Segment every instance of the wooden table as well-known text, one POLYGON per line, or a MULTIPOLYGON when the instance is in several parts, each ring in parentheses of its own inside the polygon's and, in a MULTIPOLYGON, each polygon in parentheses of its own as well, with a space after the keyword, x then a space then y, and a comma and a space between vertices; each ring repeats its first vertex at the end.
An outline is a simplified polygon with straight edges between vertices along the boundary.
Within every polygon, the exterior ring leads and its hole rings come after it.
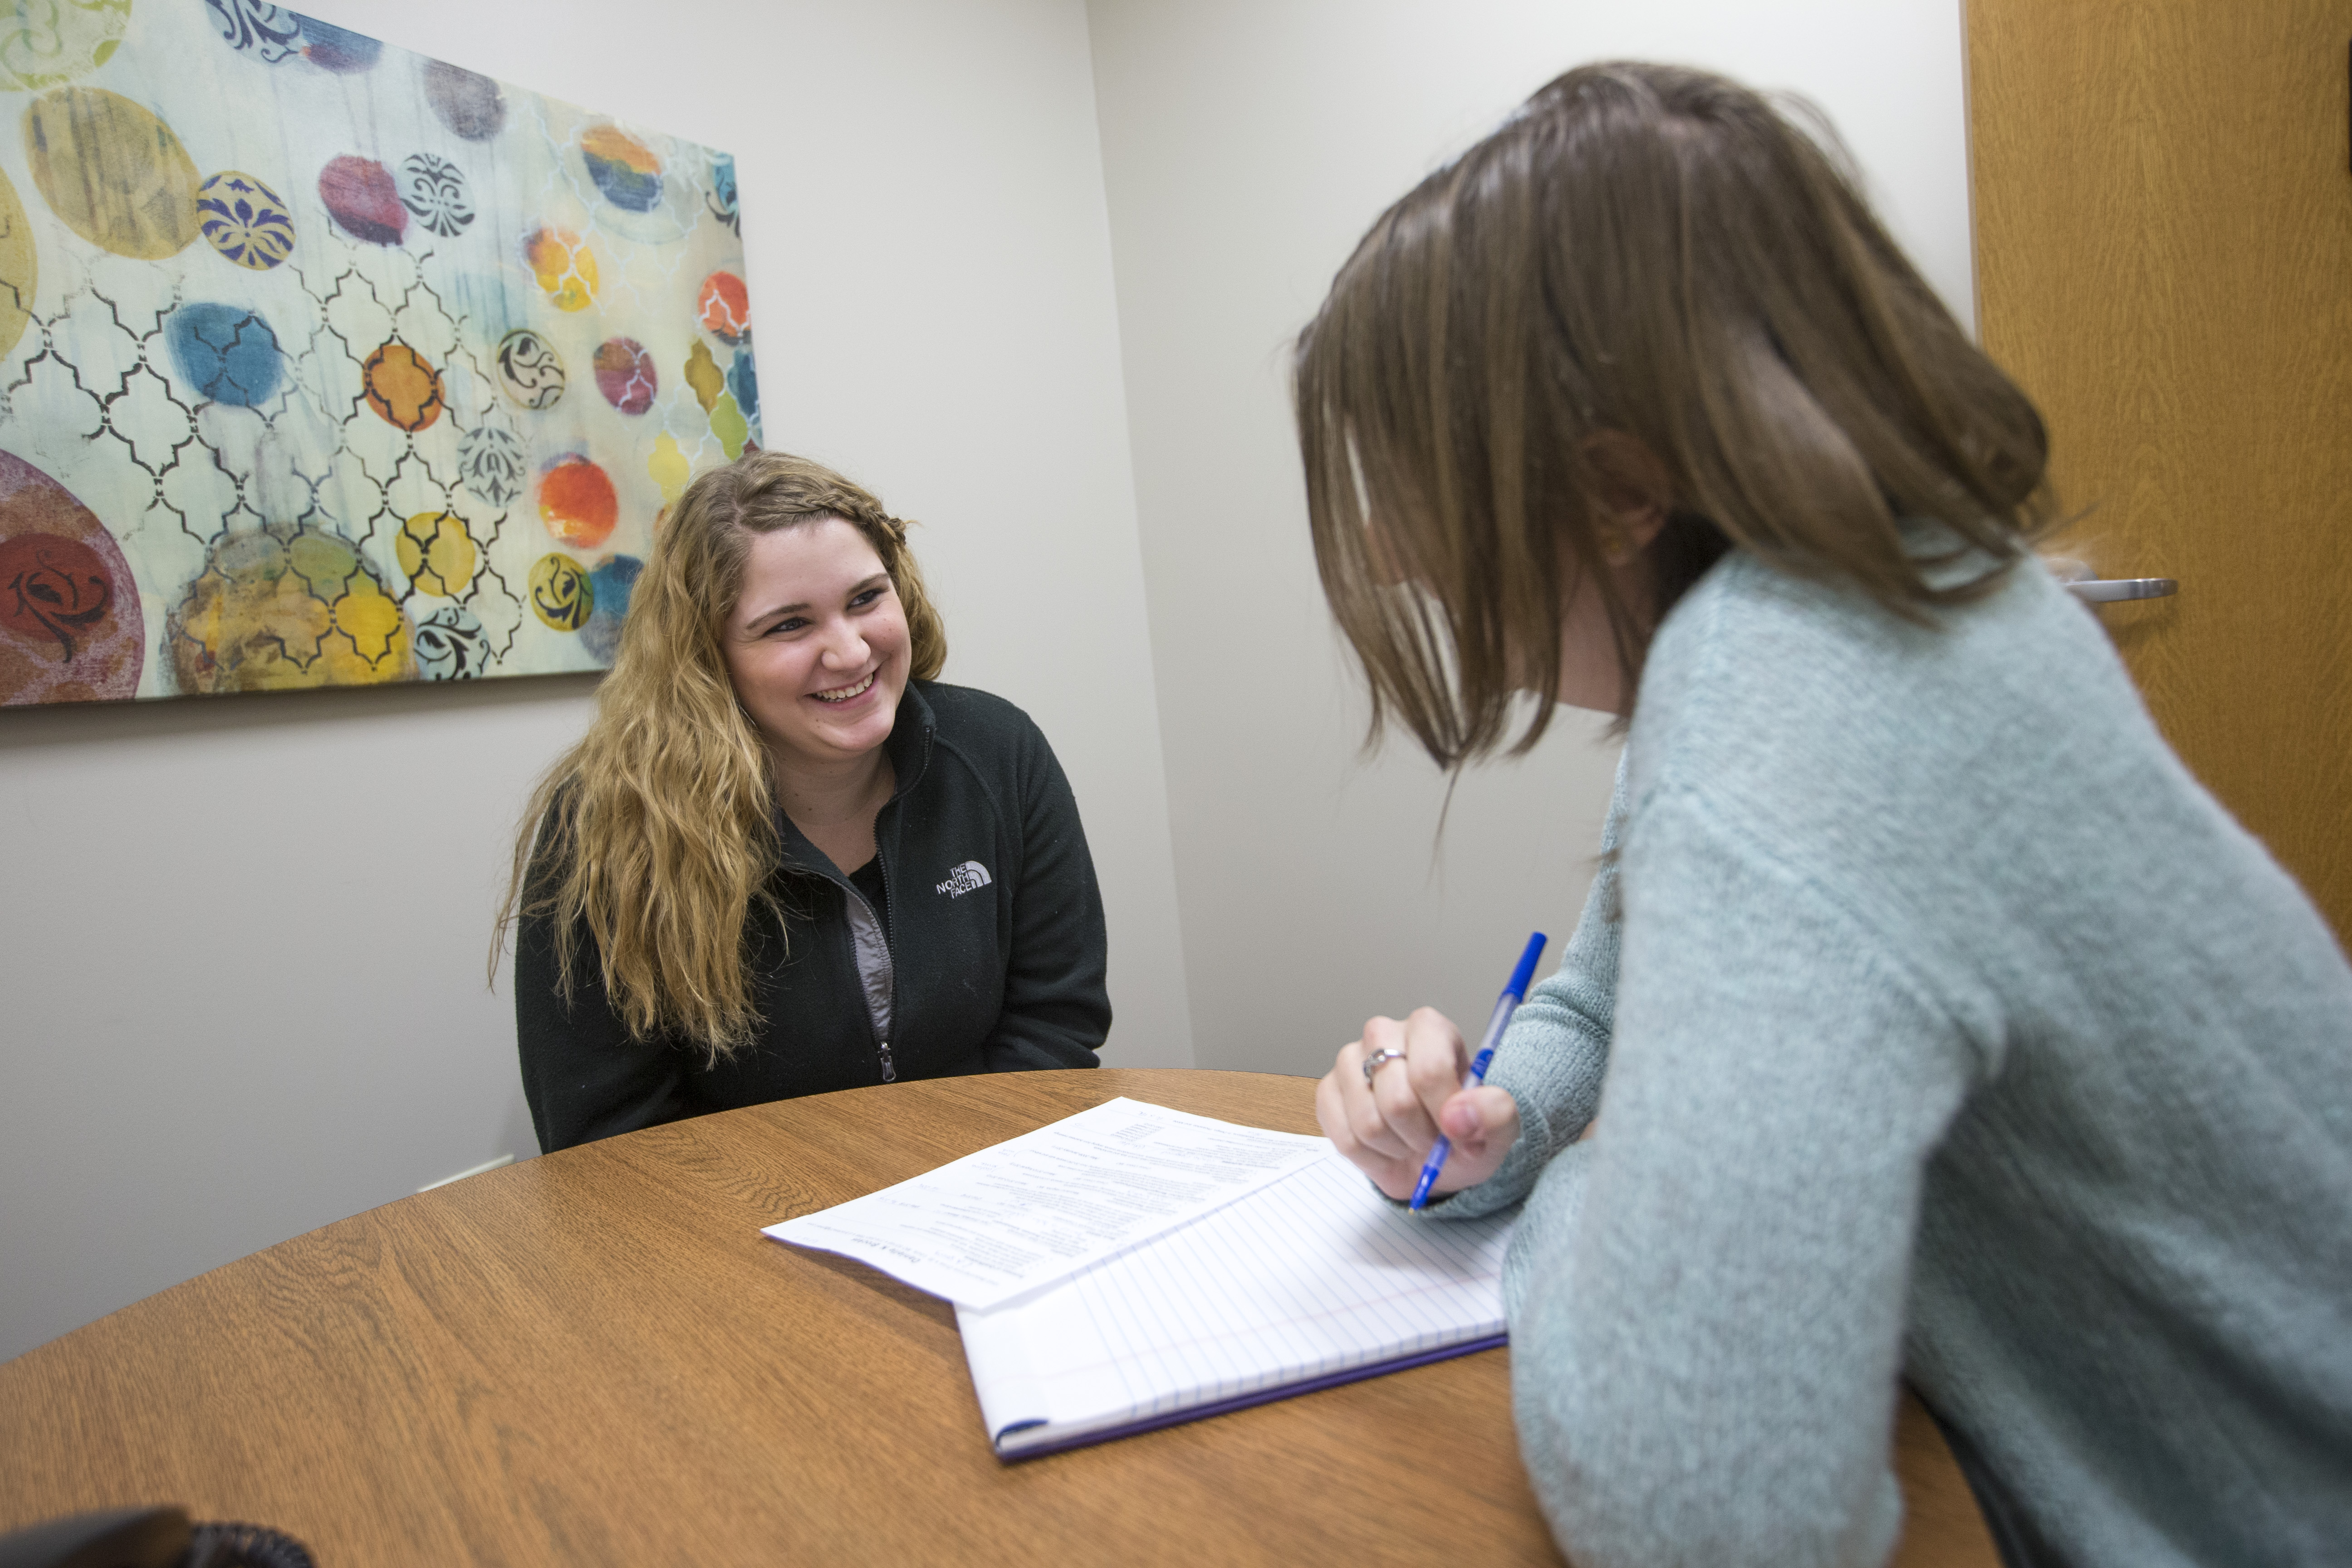
MULTIPOLYGON (((756 1227, 855 1196, 1119 1094, 1240 1122, 1313 1131, 1310 1079, 1212 1071, 1100 1069, 907 1083, 759 1107, 615 1138, 469 1179, 321 1228, 173 1288, 0 1366, 0 1531, 69 1511, 143 1502, 179 1502, 196 1518, 259 1521, 298 1536, 331 1568, 383 1563, 1558 1563, 1517 1458, 1508 1417, 1507 1352, 1500 1350, 1017 1466, 1000 1466, 985 1440, 950 1307, 850 1262, 777 1246, 756 1227)), ((1930 1422, 1906 1400, 1896 1439, 1911 1526, 1896 1561, 1909 1568, 1998 1568, 1970 1497, 1930 1422)))

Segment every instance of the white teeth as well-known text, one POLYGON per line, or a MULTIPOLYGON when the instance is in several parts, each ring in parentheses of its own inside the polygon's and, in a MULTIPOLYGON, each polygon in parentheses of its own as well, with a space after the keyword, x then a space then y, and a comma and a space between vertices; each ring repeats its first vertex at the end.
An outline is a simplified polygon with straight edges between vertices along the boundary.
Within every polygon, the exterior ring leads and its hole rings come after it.
POLYGON ((873 684, 876 675, 870 674, 853 687, 842 689, 828 692, 821 692, 814 694, 818 700, 834 703, 845 702, 864 694, 873 684))

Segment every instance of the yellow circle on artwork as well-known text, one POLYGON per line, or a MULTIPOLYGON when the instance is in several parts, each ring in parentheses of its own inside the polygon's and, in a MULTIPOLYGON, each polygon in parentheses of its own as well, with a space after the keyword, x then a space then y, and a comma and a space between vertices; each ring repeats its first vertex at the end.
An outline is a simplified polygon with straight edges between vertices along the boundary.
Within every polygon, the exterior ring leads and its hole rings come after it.
POLYGON ((562 553, 551 552, 533 564, 529 575, 529 595, 533 611, 542 622, 555 631, 575 632, 589 620, 593 609, 594 593, 587 573, 577 562, 562 553))
POLYGON ((205 693, 381 683, 415 679, 410 624, 352 542, 314 528, 268 528, 223 533, 207 547, 205 565, 168 613, 166 642, 181 691, 205 693))
POLYGON ((400 569, 418 593, 453 599, 462 595, 472 581, 478 561, 478 550, 462 520, 452 512, 422 512, 408 518, 394 541, 394 552, 400 569))
POLYGON ((707 416, 712 411, 719 397, 727 392, 725 374, 718 368, 705 343, 698 338, 691 346, 683 376, 707 416))
POLYGON ((103 249, 131 258, 155 260, 173 256, 198 237, 200 181, 195 165, 170 127, 143 107, 118 94, 98 89, 61 88, 44 94, 26 108, 23 119, 23 140, 33 180, 56 216, 79 237, 103 249))
POLYGON ((581 237, 566 228, 542 227, 534 230, 524 241, 524 255, 537 282, 560 310, 577 312, 593 303, 598 283, 598 268, 593 252, 581 237))
POLYGON ((28 324, 37 280, 37 258, 29 218, 12 183, 0 172, 0 358, 13 351, 28 324))
POLYGON ((749 437, 749 426, 731 394, 722 394, 711 413, 712 430, 720 441, 722 449, 730 462, 739 458, 749 437))
POLYGON ((665 431, 656 437, 654 450, 647 462, 647 472, 659 489, 666 503, 675 503, 691 477, 691 464, 672 436, 665 431))
POLYGON ((131 0, 74 0, 65 5, 54 0, 0 0, 0 89, 37 90, 73 81, 110 59, 119 46, 130 17, 131 0))
MULTIPOLYGON (((350 652, 359 662, 353 668, 376 672, 396 658, 395 668, 411 669, 408 622, 398 605, 369 574, 355 579, 331 609, 332 628, 349 641, 350 652)), ((364 683, 383 677, 373 674, 345 677, 340 650, 331 643, 329 652, 340 683, 364 683)))

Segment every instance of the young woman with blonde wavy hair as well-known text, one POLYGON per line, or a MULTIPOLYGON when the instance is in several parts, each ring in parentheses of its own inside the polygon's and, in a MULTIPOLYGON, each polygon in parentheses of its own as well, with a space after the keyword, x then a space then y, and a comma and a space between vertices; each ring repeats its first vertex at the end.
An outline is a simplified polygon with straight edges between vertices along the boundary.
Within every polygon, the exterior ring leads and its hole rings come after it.
POLYGON ((2029 548, 2050 512, 2041 417, 1948 312, 1869 212, 1835 150, 1738 85, 1696 71, 1625 63, 1571 70, 1372 226, 1297 344, 1295 387, 1314 539, 1325 589, 1380 704, 1447 767, 1536 737, 1559 700, 1619 714, 1627 740, 1598 877, 1559 970, 1528 994, 1483 1087, 1465 1089, 1461 1033, 1433 1010, 1370 1021, 1318 1089, 1325 1130, 1386 1194, 1404 1197, 1441 1131, 1453 1143, 1433 1219, 1521 1208, 1503 1278, 1521 1458, 1566 1553, 1580 1565, 1883 1563, 1902 1525, 1888 1444, 1900 1379, 1942 1420, 2009 1563, 2096 1567, 2344 1561, 2352 1539, 2352 968, 2310 900, 2166 747, 2103 631, 2029 548))
POLYGON ((1019 709, 983 692, 939 683, 946 637, 898 520, 866 491, 812 460, 756 451, 693 481, 656 532, 588 733, 541 781, 528 809, 499 927, 516 926, 515 989, 521 1071, 541 1147, 549 1151, 685 1116, 854 1086, 995 1070, 1093 1066, 1109 1025, 1103 910, 1072 793, 1045 737, 1019 709))

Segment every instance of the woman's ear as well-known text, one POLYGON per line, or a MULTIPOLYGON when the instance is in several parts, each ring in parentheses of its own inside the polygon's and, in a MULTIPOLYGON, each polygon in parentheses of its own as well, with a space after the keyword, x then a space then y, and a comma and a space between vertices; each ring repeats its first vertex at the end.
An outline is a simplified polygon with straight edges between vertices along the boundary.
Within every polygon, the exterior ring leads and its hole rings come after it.
POLYGON ((1614 566, 1627 565, 1655 540, 1675 503, 1672 477, 1664 461, 1639 438, 1622 431, 1602 430, 1584 438, 1580 450, 1595 476, 1596 538, 1606 563, 1614 566))

